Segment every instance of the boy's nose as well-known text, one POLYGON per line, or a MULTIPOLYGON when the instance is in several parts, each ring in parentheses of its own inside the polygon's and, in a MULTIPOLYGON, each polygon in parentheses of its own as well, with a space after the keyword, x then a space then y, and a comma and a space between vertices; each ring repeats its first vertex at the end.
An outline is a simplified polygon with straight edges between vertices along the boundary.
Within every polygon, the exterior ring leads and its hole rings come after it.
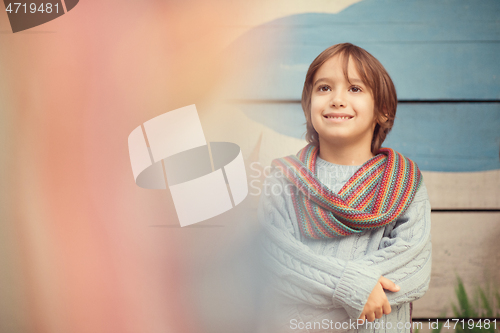
POLYGON ((332 99, 331 99, 330 103, 331 107, 344 107, 346 106, 346 102, 344 98, 341 93, 333 93, 332 99))

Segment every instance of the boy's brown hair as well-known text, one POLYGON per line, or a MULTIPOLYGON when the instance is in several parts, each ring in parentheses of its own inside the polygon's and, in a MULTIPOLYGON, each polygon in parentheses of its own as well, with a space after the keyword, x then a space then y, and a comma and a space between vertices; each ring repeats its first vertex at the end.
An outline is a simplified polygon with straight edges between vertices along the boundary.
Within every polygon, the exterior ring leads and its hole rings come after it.
POLYGON ((307 128, 306 139, 309 143, 319 146, 319 137, 311 122, 311 100, 313 81, 315 75, 318 69, 329 59, 338 54, 343 58, 343 70, 346 80, 348 80, 348 65, 349 59, 353 60, 362 81, 368 86, 374 99, 375 108, 374 110, 377 123, 374 130, 371 146, 371 150, 373 154, 377 153, 394 123, 397 105, 397 97, 394 85, 386 70, 378 60, 365 50, 350 43, 344 43, 331 46, 318 55, 311 64, 306 75, 301 102, 306 119, 306 124, 307 128))

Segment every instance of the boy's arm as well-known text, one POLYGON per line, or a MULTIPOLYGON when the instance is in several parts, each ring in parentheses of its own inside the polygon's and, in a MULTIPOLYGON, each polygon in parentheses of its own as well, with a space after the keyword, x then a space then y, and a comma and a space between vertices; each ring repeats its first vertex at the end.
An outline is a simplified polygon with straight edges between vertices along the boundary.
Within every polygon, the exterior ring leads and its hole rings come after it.
MULTIPOLYGON (((387 297, 392 305, 408 301, 421 297, 427 288, 430 272, 430 207, 425 186, 423 184, 406 213, 397 223, 390 236, 383 239, 380 249, 355 261, 347 261, 331 257, 317 255, 307 246, 300 241, 295 233, 289 212, 291 200, 284 195, 268 195, 262 194, 259 206, 259 219, 265 230, 266 239, 264 245, 269 261, 271 270, 275 275, 278 289, 290 298, 312 305, 324 307, 344 307, 352 319, 357 319, 361 313, 368 297, 382 274, 401 286, 401 291, 397 293, 388 293, 387 297)), ((285 186, 276 178, 272 177, 266 181, 271 185, 285 186)))
POLYGON ((390 304, 395 305, 415 300, 423 296, 429 287, 431 268, 431 252, 432 248, 430 231, 431 225, 431 208, 425 184, 423 182, 410 206, 403 216, 399 219, 388 237, 381 238, 380 249, 354 261, 368 268, 375 267, 380 271, 382 275, 401 287, 398 293, 386 292, 390 304))
POLYGON ((357 263, 314 253, 311 248, 301 242, 297 233, 294 229, 289 211, 293 209, 291 199, 285 194, 273 195, 272 188, 276 193, 284 191, 286 183, 278 177, 269 177, 264 188, 268 190, 268 195, 262 193, 260 200, 258 212, 258 218, 264 229, 262 243, 267 265, 274 280, 273 286, 290 299, 317 307, 330 308, 344 307, 353 319, 359 317, 368 297, 380 278, 381 274, 375 266, 368 269, 357 263))

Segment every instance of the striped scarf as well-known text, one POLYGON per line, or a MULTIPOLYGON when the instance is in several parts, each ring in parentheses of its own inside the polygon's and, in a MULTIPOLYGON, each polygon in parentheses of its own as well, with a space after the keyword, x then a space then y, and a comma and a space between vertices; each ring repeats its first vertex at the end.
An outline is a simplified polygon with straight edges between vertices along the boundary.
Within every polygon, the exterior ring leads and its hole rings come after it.
POLYGON ((417 164, 391 148, 381 148, 378 154, 364 163, 340 190, 336 195, 317 179, 315 171, 316 158, 319 151, 318 147, 309 144, 298 152, 297 156, 293 155, 273 160, 272 165, 280 169, 286 177, 298 190, 291 193, 300 230, 305 237, 316 239, 322 239, 353 235, 366 230, 380 228, 397 220, 408 208, 421 184, 422 176, 417 164))

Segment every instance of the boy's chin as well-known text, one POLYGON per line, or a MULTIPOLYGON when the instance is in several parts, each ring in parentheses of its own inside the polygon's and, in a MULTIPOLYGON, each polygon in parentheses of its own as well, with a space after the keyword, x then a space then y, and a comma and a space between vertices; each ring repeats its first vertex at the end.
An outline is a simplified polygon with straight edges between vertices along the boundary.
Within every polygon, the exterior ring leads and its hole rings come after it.
POLYGON ((319 141, 320 143, 336 145, 346 144, 352 141, 352 137, 350 139, 348 135, 337 134, 333 134, 335 135, 322 135, 324 136, 319 135, 319 141))
MULTIPOLYGON (((337 133, 334 135, 327 135, 323 136, 319 135, 319 141, 320 147, 323 143, 323 145, 328 145, 332 147, 336 147, 341 148, 348 146, 354 146, 358 147, 363 144, 363 140, 359 140, 361 139, 348 135, 344 135, 337 133)), ((366 144, 369 148, 371 142, 366 141, 366 144)))

